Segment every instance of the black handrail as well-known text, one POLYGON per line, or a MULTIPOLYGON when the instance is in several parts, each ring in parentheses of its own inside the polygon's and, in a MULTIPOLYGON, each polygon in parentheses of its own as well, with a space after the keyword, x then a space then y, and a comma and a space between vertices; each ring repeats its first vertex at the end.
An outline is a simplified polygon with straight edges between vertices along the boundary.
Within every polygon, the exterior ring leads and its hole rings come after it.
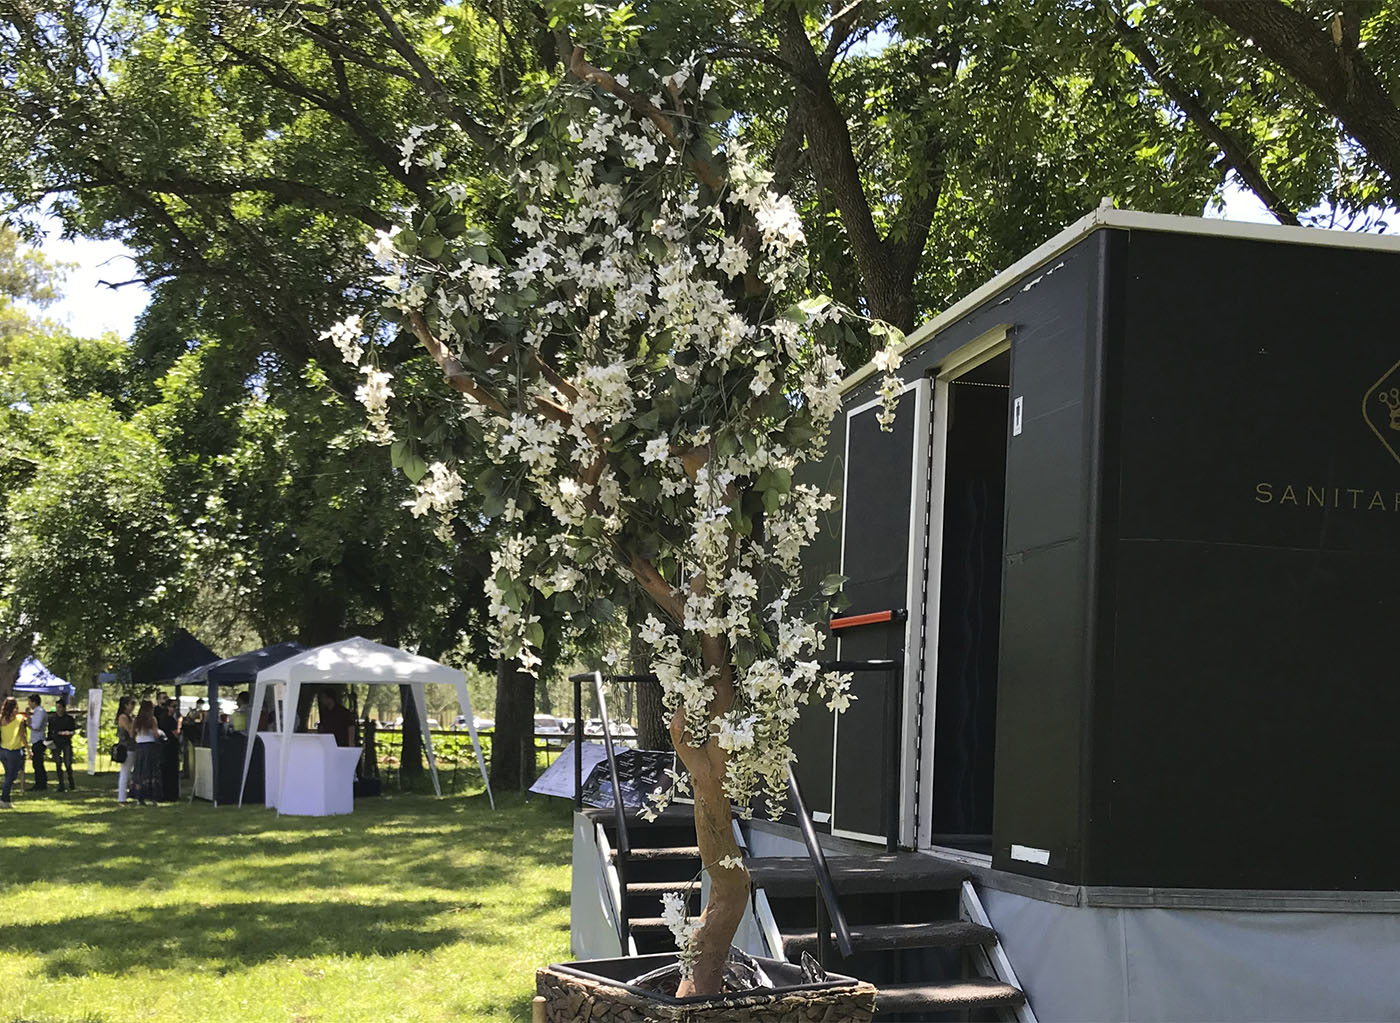
MULTIPOLYGON (((827 933, 826 920, 828 915, 843 959, 854 954, 850 931, 839 902, 827 862, 794 772, 790 763, 787 770, 790 799, 813 867, 817 885, 817 910, 816 919, 819 961, 826 966, 827 933)), ((898 788, 899 746, 895 732, 899 723, 893 683, 885 691, 885 725, 892 752, 885 764, 887 801, 887 852, 897 852, 899 799, 898 788)), ((902 682, 902 658, 859 661, 838 660, 819 662, 822 672, 890 672, 892 682, 902 682)))
MULTIPOLYGON (((853 946, 849 928, 838 901, 830 871, 811 818, 806 807, 795 775, 790 764, 788 770, 788 785, 790 798, 816 875, 819 899, 819 905, 824 902, 836 934, 837 944, 844 959, 853 955, 853 946)), ((825 929, 819 913, 817 923, 819 951, 824 944, 825 929)))
POLYGON ((630 925, 627 910, 627 879, 630 843, 613 745, 610 722, 607 712, 600 671, 592 671, 569 676, 574 685, 575 725, 575 802, 577 810, 582 808, 582 743, 584 738, 582 720, 582 683, 584 679, 592 677, 602 726, 606 754, 613 790, 614 815, 617 832, 617 854, 615 862, 619 884, 619 903, 617 907, 617 922, 622 954, 627 956, 630 925))

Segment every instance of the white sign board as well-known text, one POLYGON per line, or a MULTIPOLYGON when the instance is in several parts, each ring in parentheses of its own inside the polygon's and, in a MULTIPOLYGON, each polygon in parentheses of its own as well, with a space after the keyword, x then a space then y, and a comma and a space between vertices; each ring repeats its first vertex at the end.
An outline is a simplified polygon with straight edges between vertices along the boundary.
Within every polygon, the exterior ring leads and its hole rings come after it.
POLYGON ((86 729, 87 745, 88 774, 93 776, 96 772, 96 762, 98 747, 100 742, 99 731, 101 716, 102 688, 92 688, 88 690, 87 705, 87 725, 86 729))
MULTIPOLYGON (((574 771, 575 763, 575 745, 572 741, 547 769, 537 779, 530 789, 532 793, 557 796, 570 799, 575 797, 574 771)), ((600 743, 584 742, 582 749, 582 777, 586 780, 595 765, 606 759, 606 748, 600 743)))

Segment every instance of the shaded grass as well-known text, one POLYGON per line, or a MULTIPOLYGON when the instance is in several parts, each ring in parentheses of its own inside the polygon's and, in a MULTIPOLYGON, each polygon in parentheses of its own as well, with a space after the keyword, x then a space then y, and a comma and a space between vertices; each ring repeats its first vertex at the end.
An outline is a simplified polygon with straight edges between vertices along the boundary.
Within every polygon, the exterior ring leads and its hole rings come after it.
POLYGON ((0 816, 0 883, 5 911, 0 933, 1 1020, 31 1023, 234 1020, 356 1023, 529 1020, 535 967, 569 958, 570 809, 565 801, 498 796, 494 814, 484 795, 445 797, 400 795, 359 801, 353 816, 281 819, 262 807, 213 807, 203 803, 119 809, 113 799, 114 776, 81 777, 78 793, 28 793, 0 816))

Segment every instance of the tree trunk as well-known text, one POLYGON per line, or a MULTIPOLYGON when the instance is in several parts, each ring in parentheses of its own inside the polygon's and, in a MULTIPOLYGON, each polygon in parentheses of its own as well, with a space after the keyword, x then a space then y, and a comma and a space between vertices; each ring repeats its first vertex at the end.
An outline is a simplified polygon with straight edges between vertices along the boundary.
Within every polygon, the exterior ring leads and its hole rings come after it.
POLYGON ((548 682, 542 671, 536 680, 535 694, 537 713, 546 714, 554 714, 548 682))
MULTIPOLYGON (((635 682, 638 741, 641 749, 666 751, 673 748, 663 703, 662 687, 658 681, 635 682)), ((648 674, 651 670, 647 645, 640 640, 638 614, 634 612, 632 619, 629 656, 632 672, 636 674, 648 674)))
POLYGON ((0 641, 0 700, 10 695, 22 664, 29 654, 32 642, 28 637, 23 637, 0 641))
POLYGON ((534 779, 534 749, 533 726, 535 679, 518 668, 517 662, 500 659, 497 664, 495 723, 489 772, 492 791, 525 791, 534 779))
POLYGON ((422 777, 424 772, 422 727, 423 723, 419 721, 411 685, 399 685, 400 711, 402 718, 400 765, 401 777, 409 788, 422 777))
POLYGON ((712 739, 700 747, 692 747, 685 742, 683 718, 678 714, 672 721, 671 733, 679 756, 691 775, 695 802, 694 813, 697 841, 703 866, 710 874, 711 884, 709 896, 694 939, 699 956, 691 977, 681 983, 677 996, 719 994, 722 988, 722 971, 731 943, 747 906, 750 892, 749 873, 741 866, 719 866, 728 857, 740 858, 740 852, 733 833, 730 800, 723 790, 727 756, 712 739))

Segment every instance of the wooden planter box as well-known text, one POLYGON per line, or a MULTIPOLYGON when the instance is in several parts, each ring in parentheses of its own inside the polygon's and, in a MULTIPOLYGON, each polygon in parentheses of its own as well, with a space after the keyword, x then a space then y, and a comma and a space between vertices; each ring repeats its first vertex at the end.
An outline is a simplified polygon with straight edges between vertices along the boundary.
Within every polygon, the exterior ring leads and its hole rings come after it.
POLYGON ((537 970, 537 993, 544 998, 546 1023, 772 1023, 871 1023, 877 990, 865 982, 829 973, 827 982, 804 984, 798 966, 760 958, 765 971, 780 987, 719 996, 680 998, 664 996, 625 984, 625 980, 675 962, 671 954, 557 964, 537 970))

